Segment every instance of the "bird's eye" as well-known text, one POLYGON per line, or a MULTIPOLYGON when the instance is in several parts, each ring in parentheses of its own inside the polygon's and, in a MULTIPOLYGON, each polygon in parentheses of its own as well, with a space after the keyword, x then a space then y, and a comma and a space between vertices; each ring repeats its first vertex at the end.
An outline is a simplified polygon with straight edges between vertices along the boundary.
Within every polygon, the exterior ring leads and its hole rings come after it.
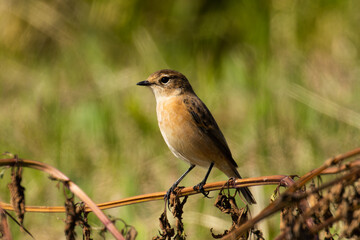
POLYGON ((170 78, 168 77, 162 77, 160 80, 161 83, 165 84, 169 82, 170 78))

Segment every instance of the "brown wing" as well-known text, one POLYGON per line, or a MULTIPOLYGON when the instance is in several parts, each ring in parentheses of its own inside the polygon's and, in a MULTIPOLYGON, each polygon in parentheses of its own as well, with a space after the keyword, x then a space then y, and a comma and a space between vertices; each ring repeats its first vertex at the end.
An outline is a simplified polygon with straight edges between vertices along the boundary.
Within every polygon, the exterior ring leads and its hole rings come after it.
POLYGON ((195 95, 194 97, 184 98, 184 103, 187 107, 189 112, 191 113, 192 117, 200 131, 204 133, 205 136, 209 137, 209 138, 219 150, 223 153, 226 158, 234 167, 238 167, 232 156, 231 152, 225 139, 221 131, 212 115, 204 103, 198 98, 195 95))

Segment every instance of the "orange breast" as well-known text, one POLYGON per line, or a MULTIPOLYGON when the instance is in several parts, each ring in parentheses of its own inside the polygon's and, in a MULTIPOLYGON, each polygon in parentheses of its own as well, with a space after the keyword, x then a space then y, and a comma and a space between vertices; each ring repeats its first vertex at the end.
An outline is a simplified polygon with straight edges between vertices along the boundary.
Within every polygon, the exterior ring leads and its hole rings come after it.
POLYGON ((168 145, 176 150, 181 150, 184 146, 184 141, 187 137, 191 128, 189 126, 189 122, 191 117, 186 108, 179 97, 173 97, 159 103, 157 107, 157 114, 158 118, 159 126, 164 138, 168 145))
POLYGON ((178 97, 171 97, 157 103, 157 115, 160 129, 165 141, 175 156, 190 163, 205 167, 209 166, 210 162, 216 162, 221 159, 221 154, 217 147, 205 136, 203 134, 197 126, 188 110, 183 102, 181 97, 177 96, 178 97))

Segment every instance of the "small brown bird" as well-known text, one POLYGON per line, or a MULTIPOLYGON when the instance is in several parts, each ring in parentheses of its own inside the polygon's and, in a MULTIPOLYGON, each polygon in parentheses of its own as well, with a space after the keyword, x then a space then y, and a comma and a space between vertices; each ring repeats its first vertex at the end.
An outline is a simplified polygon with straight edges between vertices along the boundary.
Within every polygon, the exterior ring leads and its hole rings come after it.
MULTIPOLYGON (((137 85, 144 86, 149 86, 152 90, 155 96, 157 104, 156 108, 159 127, 163 137, 168 146, 174 155, 190 164, 189 168, 172 186, 165 197, 167 200, 170 194, 177 186, 184 177, 197 165, 208 168, 205 178, 197 185, 193 187, 207 196, 203 188, 205 184, 213 166, 215 166, 231 178, 242 178, 237 170, 237 165, 233 158, 227 143, 214 118, 206 106, 198 97, 193 90, 189 82, 185 76, 177 71, 165 69, 156 72, 150 75, 147 80, 137 83, 137 85)), ((257 203, 247 187, 242 187, 240 190, 249 204, 257 203)))

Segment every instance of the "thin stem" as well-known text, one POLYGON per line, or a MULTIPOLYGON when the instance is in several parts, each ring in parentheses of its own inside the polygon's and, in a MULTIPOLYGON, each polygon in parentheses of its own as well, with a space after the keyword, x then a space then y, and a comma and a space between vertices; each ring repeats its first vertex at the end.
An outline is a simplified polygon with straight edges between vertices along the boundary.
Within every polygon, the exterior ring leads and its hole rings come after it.
MULTIPOLYGON (((50 174, 52 178, 63 182, 65 186, 69 188, 69 190, 73 192, 77 197, 87 204, 87 205, 94 213, 100 220, 114 237, 118 239, 124 240, 124 238, 116 228, 114 224, 111 221, 99 208, 77 185, 70 180, 67 176, 57 169, 47 164, 35 161, 29 160, 17 159, 0 159, 0 166, 11 166, 20 165, 24 167, 27 167, 39 170, 50 174)), ((7 210, 6 206, 1 202, 0 207, 7 210)))

